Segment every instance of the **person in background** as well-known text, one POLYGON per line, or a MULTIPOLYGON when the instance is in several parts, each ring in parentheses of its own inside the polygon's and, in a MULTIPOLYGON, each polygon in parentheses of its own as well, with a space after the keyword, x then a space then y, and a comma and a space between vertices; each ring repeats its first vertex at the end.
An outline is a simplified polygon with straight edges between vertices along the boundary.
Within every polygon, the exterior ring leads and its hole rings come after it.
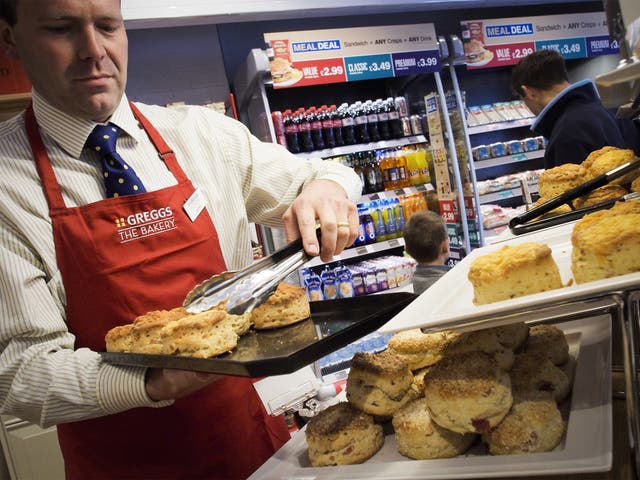
POLYGON ((179 307, 190 288, 217 272, 244 267, 252 262, 250 222, 284 228, 288 241, 300 236, 307 254, 329 260, 357 237, 358 218, 354 202, 362 187, 355 172, 334 162, 298 159, 279 145, 259 142, 241 123, 205 107, 189 106, 173 109, 131 102, 124 93, 127 78, 128 46, 119 0, 0 0, 0 48, 22 62, 32 84, 32 104, 21 114, 0 124, 0 410, 44 427, 56 424, 67 477, 75 479, 245 479, 290 437, 282 417, 269 417, 249 379, 170 369, 111 365, 102 361, 106 331, 151 311, 179 307), (321 224, 321 243, 316 236, 316 221, 321 224))
POLYGON ((581 163, 591 152, 606 146, 626 148, 626 142, 615 118, 601 103, 594 83, 588 79, 571 84, 568 79, 568 75, 564 59, 559 53, 553 50, 539 50, 521 59, 511 72, 511 87, 514 94, 519 96, 537 117, 530 128, 535 134, 544 136, 548 141, 544 158, 544 167, 548 169, 566 163, 581 163))
POLYGON ((413 276, 413 285, 414 293, 419 294, 426 290, 451 268, 445 264, 449 257, 450 250, 448 236, 445 223, 441 216, 430 210, 416 212, 410 216, 403 231, 406 252, 417 261, 417 266, 413 276))

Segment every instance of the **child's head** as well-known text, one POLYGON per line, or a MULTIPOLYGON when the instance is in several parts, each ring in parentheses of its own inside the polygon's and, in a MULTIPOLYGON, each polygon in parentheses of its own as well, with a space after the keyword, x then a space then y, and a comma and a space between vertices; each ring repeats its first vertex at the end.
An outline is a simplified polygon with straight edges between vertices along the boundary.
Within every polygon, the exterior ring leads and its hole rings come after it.
POLYGON ((419 263, 444 263, 448 257, 449 251, 448 235, 443 218, 439 215, 432 211, 427 210, 425 211, 419 211, 410 216, 404 228, 403 233, 406 252, 419 263))

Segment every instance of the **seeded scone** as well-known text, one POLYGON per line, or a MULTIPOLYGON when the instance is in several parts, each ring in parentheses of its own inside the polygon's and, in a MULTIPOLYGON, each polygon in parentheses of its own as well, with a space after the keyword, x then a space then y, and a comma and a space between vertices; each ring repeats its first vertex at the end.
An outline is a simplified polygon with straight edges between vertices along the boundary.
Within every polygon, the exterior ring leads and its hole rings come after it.
POLYGON ((483 441, 487 446, 490 454, 495 455, 521 454, 525 453, 544 452, 553 450, 561 441, 566 427, 556 403, 549 393, 537 393, 523 396, 517 395, 509 413, 496 428, 483 434, 483 441))
POLYGON ((479 257, 472 261, 469 270, 468 276, 474 291, 473 304, 480 305, 513 298, 563 287, 558 267, 552 255, 551 249, 547 245, 534 242, 528 242, 511 246, 507 245, 498 250, 479 257))
POLYGON ((312 466, 347 465, 361 463, 374 455, 384 445, 384 436, 382 426, 374 422, 373 416, 359 410, 347 402, 341 402, 325 409, 310 419, 306 427, 305 434, 308 447, 308 455, 312 466))
POLYGON ((506 415, 511 407, 513 399, 509 374, 499 367, 487 353, 473 351, 445 358, 433 366, 425 377, 425 396, 432 419, 442 427, 460 433, 485 433, 495 427, 506 415))
POLYGON ((389 351, 376 353, 357 352, 352 359, 346 386, 347 399, 360 410, 378 416, 391 416, 401 407, 418 396, 417 392, 411 388, 414 378, 406 362, 402 360, 389 351))
POLYGON ((298 322, 310 317, 310 308, 305 289, 306 288, 283 282, 278 285, 274 294, 263 304, 252 310, 251 315, 251 322, 256 330, 277 328, 298 322))
POLYGON ((456 433, 441 427, 431 419, 424 396, 407 404, 394 414, 392 421, 398 450, 401 454, 414 459, 427 459, 450 458, 464 453, 475 441, 476 435, 456 433))

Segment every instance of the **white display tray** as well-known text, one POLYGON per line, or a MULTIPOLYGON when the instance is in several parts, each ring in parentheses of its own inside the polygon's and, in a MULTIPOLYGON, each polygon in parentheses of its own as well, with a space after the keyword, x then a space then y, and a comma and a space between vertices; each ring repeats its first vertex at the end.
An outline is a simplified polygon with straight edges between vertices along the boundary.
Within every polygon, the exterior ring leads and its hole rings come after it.
POLYGON ((534 310, 539 307, 580 299, 591 298, 596 295, 632 288, 640 288, 640 272, 620 276, 581 284, 572 283, 571 260, 572 248, 570 238, 574 223, 511 238, 507 241, 474 250, 460 262, 405 308, 381 327, 379 332, 393 332, 418 327, 432 330, 452 328, 481 317, 487 320, 473 328, 481 328, 528 319, 515 316, 507 320, 499 319, 492 322, 492 318, 523 310, 534 310), (534 241, 548 245, 558 266, 563 284, 568 286, 553 290, 479 306, 473 304, 473 288, 468 278, 470 264, 474 259, 500 249, 505 245, 513 245, 534 241))
POLYGON ((484 453, 482 447, 478 445, 465 455, 449 459, 425 460, 412 460, 398 453, 393 433, 386 435, 384 445, 378 453, 362 464, 330 467, 310 467, 304 431, 299 432, 259 469, 251 476, 249 480, 314 480, 329 479, 344 480, 373 479, 392 480, 493 478, 609 471, 612 466, 611 344, 611 316, 602 315, 559 324, 556 325, 564 331, 570 347, 571 365, 575 367, 574 382, 570 401, 563 402, 564 417, 568 416, 567 431, 564 441, 552 452, 502 456, 491 456, 484 453))

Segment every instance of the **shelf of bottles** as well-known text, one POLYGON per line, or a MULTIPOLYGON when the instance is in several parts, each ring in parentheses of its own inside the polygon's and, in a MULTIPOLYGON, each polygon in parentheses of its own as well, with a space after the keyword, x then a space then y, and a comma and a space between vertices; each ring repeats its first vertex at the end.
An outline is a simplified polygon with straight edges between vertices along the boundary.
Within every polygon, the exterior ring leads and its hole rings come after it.
POLYGON ((400 96, 393 98, 359 101, 350 104, 344 103, 337 107, 336 105, 306 106, 280 111, 273 111, 271 115, 277 142, 284 146, 291 152, 304 158, 317 157, 325 158, 381 148, 395 147, 415 143, 423 143, 427 141, 423 131, 422 118, 418 115, 409 115, 405 97, 400 96))

